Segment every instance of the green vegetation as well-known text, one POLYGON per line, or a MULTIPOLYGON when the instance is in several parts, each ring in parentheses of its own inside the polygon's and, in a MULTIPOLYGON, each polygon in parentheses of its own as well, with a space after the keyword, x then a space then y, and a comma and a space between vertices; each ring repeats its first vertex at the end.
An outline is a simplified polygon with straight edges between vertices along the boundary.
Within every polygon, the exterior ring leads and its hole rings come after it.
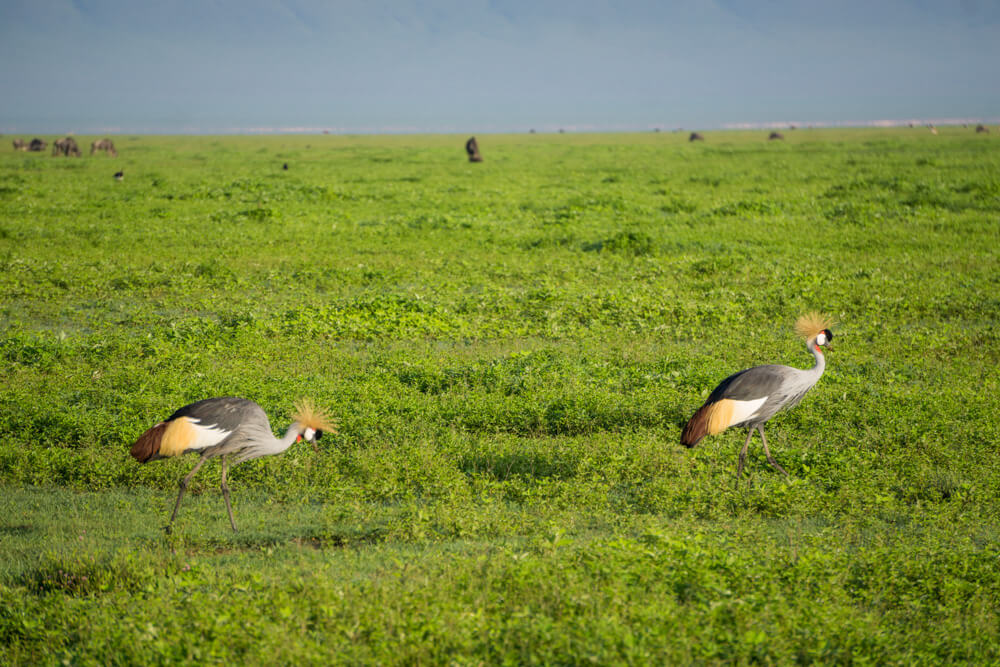
POLYGON ((115 137, 120 157, 57 158, 5 150, 0 160, 0 663, 314 662, 456 664, 762 662, 923 664, 1000 662, 1000 151, 996 139, 961 128, 786 132, 785 142, 766 142, 766 133, 713 133, 694 146, 681 134, 480 136, 484 164, 466 163, 462 137, 115 137), (340 418, 340 434, 235 468, 229 477, 240 533, 229 529, 214 461, 196 477, 170 537, 162 532, 180 480, 195 458, 138 465, 127 448, 146 428, 188 402, 222 394, 253 398, 283 430, 296 398, 308 395, 340 418), (678 445, 681 426, 723 376, 758 363, 812 363, 791 327, 799 313, 824 309, 839 320, 826 374, 798 408, 771 421, 768 442, 790 479, 773 472, 755 440, 743 485, 733 486, 740 432, 708 438, 693 452, 678 445))

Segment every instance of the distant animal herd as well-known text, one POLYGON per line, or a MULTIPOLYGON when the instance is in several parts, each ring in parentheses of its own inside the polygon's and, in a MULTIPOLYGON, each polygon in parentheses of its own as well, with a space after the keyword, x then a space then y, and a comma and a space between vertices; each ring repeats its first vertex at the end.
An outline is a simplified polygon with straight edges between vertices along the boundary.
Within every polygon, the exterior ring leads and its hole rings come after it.
MULTIPOLYGON (((53 141, 52 156, 74 156, 78 157, 82 155, 79 147, 72 135, 53 141)), ((19 137, 13 140, 13 150, 36 152, 44 151, 48 145, 46 141, 37 137, 27 141, 19 137)), ((105 138, 92 141, 90 155, 101 152, 113 157, 117 157, 118 153, 111 139, 105 138)), ((475 137, 471 137, 464 143, 469 162, 483 162, 478 143, 475 137)), ((705 136, 698 132, 690 132, 689 137, 689 142, 705 141, 705 136)), ((766 138, 770 141, 781 140, 785 138, 780 132, 772 131, 766 138)), ((975 128, 976 134, 989 134, 989 128, 982 124, 978 124, 975 128)), ((939 131, 932 123, 927 126, 931 133, 936 135, 939 131)), ((115 176, 118 180, 122 180, 122 173, 118 172, 115 176)), ((285 163, 281 168, 286 171, 289 164, 285 163)), ((914 123, 910 122, 907 127, 914 128, 914 123)), ((789 128, 794 130, 796 126, 790 124, 789 128)), ((531 134, 535 134, 535 130, 531 129, 531 134)), ((661 130, 656 128, 655 133, 661 130)), ((560 128, 560 133, 565 132, 560 128)))
MULTIPOLYGON (((82 154, 76 141, 72 135, 53 141, 52 156, 81 156, 82 154)), ((13 142, 13 148, 18 151, 43 152, 47 147, 47 142, 39 138, 34 138, 29 142, 17 137, 13 142)), ((118 153, 111 139, 105 138, 92 142, 90 154, 93 155, 99 151, 116 158, 118 153)))

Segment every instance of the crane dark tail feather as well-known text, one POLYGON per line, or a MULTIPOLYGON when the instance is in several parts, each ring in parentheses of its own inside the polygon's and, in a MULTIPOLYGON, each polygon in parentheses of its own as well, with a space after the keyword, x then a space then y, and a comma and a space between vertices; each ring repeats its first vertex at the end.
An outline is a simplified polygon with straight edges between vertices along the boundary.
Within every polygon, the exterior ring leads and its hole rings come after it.
POLYGON ((710 405, 706 404, 699 408, 688 422, 683 430, 681 437, 681 444, 689 448, 693 448, 707 435, 709 431, 710 405))
POLYGON ((162 438, 168 426, 167 422, 161 422, 148 430, 134 443, 131 449, 131 456, 141 463, 147 462, 156 458, 160 458, 158 455, 162 438))

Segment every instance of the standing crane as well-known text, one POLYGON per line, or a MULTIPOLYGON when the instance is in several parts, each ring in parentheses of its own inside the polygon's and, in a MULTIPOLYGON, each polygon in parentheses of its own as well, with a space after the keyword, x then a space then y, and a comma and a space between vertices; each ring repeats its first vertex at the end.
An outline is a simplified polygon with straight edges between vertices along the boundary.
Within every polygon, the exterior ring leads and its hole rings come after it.
POLYGON ((280 454, 295 442, 306 439, 318 453, 317 443, 324 431, 335 432, 336 425, 323 410, 315 408, 307 399, 296 403, 293 421, 282 438, 274 438, 266 413, 255 401, 235 397, 221 397, 202 400, 180 408, 169 417, 146 431, 132 446, 131 455, 141 463, 180 455, 190 452, 200 453, 201 457, 195 466, 180 482, 180 490, 167 529, 169 533, 189 482, 208 459, 222 456, 221 489, 232 528, 235 533, 236 528, 227 485, 227 456, 232 455, 233 465, 259 457, 280 454))
POLYGON ((732 427, 748 427, 749 431, 738 460, 737 483, 741 475, 750 443, 755 430, 759 431, 766 456, 770 465, 787 476, 787 472, 775 461, 769 450, 764 433, 764 424, 781 410, 796 405, 816 383, 824 372, 825 360, 822 348, 829 345, 834 336, 829 329, 833 322, 828 316, 818 313, 809 313, 799 318, 795 325, 797 333, 805 339, 808 350, 816 360, 812 368, 803 370, 782 365, 762 365, 738 372, 724 379, 709 396, 705 403, 696 411, 683 430, 681 438, 681 445, 693 448, 707 435, 714 435, 732 427))

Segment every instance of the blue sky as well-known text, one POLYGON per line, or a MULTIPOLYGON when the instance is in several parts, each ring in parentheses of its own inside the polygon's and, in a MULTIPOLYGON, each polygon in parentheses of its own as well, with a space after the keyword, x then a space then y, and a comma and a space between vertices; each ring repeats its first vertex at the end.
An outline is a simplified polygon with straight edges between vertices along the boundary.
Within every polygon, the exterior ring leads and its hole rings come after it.
POLYGON ((1000 118, 1000 0, 680 0, 676 1, 434 0, 417 1, 219 0, 0 0, 0 133, 331 131, 336 132, 465 132, 701 128, 774 122, 823 123, 850 121, 1000 118))

